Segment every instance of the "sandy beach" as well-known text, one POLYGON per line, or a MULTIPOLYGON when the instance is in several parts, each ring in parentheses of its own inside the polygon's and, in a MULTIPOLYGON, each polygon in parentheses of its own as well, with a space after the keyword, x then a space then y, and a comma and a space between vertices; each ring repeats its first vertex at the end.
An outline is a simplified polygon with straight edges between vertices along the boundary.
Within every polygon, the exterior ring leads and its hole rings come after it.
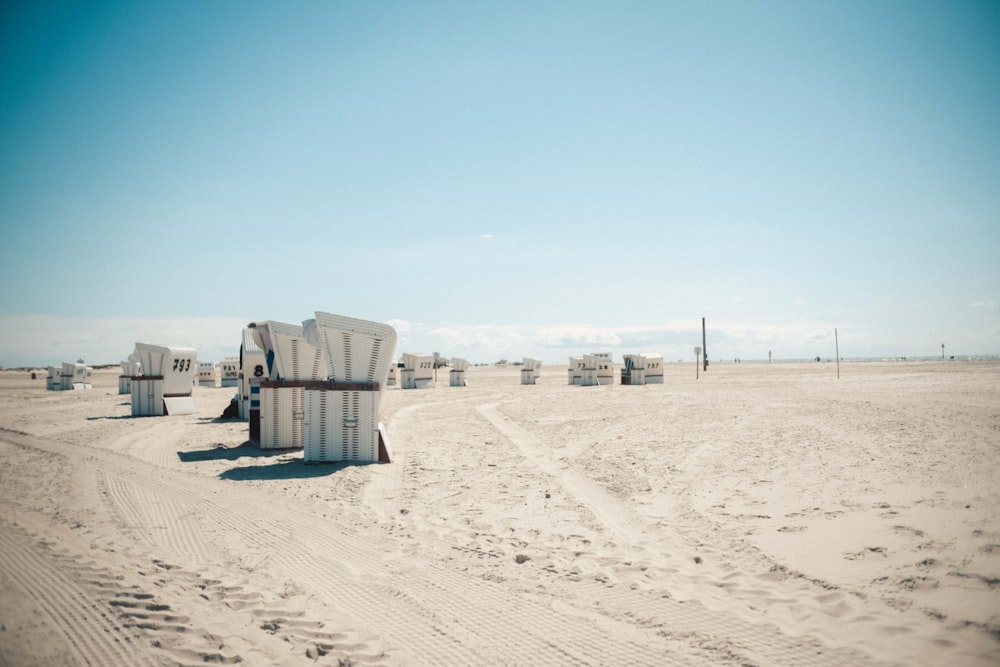
POLYGON ((667 364, 664 385, 569 387, 564 366, 544 366, 538 385, 522 387, 517 368, 470 368, 467 387, 449 387, 446 368, 430 390, 386 389, 381 411, 396 457, 390 465, 305 465, 300 451, 261 451, 249 442, 246 422, 218 419, 235 389, 194 387, 197 415, 132 418, 128 395, 118 395, 118 368, 97 371, 90 391, 46 392, 44 373, 0 371, 0 665, 192 665, 209 663, 275 665, 1000 665, 1000 363, 994 362, 842 362, 838 380, 834 363, 717 363, 696 379, 694 364, 667 364))

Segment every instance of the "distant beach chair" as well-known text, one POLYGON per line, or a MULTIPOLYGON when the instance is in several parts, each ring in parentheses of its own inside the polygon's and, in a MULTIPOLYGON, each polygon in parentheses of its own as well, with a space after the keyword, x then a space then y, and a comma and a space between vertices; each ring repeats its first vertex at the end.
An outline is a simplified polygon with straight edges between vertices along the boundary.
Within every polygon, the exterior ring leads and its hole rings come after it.
POLYGON ((197 411, 192 394, 198 366, 196 350, 192 348, 163 346, 136 342, 134 355, 138 358, 142 375, 131 377, 132 416, 154 416, 192 414, 197 411))

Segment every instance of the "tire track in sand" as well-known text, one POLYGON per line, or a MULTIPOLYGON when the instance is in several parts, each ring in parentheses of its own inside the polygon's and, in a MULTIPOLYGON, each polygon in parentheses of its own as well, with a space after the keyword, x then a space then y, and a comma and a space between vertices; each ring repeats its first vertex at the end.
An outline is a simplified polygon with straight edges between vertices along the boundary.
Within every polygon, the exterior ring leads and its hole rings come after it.
MULTIPOLYGON (((595 656, 612 655, 625 664, 671 664, 671 657, 664 643, 680 641, 701 650, 709 662, 727 661, 754 662, 753 656, 765 656, 764 663, 799 665, 865 664, 863 655, 844 650, 822 650, 812 639, 796 640, 785 636, 769 624, 751 624, 710 610, 695 602, 686 603, 600 586, 586 588, 588 595, 572 609, 554 615, 551 601, 489 585, 426 561, 418 564, 427 576, 414 577, 407 571, 390 574, 363 564, 372 562, 372 544, 345 533, 339 535, 315 525, 313 518, 303 515, 284 519, 293 536, 311 535, 312 549, 285 551, 281 559, 293 572, 306 573, 320 568, 330 575, 315 582, 318 591, 363 616, 386 595, 393 600, 400 619, 421 615, 430 622, 431 632, 423 635, 407 633, 403 627, 397 636, 406 637, 406 646, 420 656, 433 655, 435 664, 462 664, 468 651, 478 646, 503 646, 507 652, 504 661, 549 664, 601 662, 595 656), (371 584, 350 592, 335 573, 361 565, 359 574, 371 584), (634 630, 634 619, 637 615, 662 638, 662 642, 634 630), (595 628, 594 605, 602 606, 613 597, 612 613, 598 611, 603 617, 595 628), (314 560, 320 553, 331 557, 325 565, 314 560), (450 648, 442 654, 443 642, 450 648), (462 604, 473 599, 476 605, 462 604)), ((253 509, 261 523, 267 523, 268 508, 253 509)), ((281 554, 281 544, 270 544, 268 549, 281 554)), ((683 662, 692 663, 689 652, 683 662)), ((582 588, 572 591, 578 596, 582 588)))
POLYGON ((74 655, 83 664, 101 667, 108 665, 153 665, 144 652, 133 646, 130 636, 123 632, 117 620, 101 605, 80 578, 51 562, 45 555, 45 550, 32 546, 30 537, 9 523, 0 520, 0 570, 20 588, 32 597, 39 608, 52 622, 50 626, 55 628, 66 640, 74 655))
MULTIPOLYGON (((338 620, 380 631, 385 650, 407 653, 407 663, 445 665, 490 664, 601 664, 609 654, 631 664, 671 664, 667 643, 647 633, 607 618, 596 624, 593 613, 554 613, 551 603, 452 571, 429 558, 401 571, 390 571, 382 565, 381 552, 387 547, 380 539, 376 545, 350 531, 362 515, 340 517, 348 526, 303 511, 296 503, 239 488, 231 483, 165 470, 103 450, 94 450, 92 461, 113 476, 122 476, 175 502, 185 498, 197 503, 206 520, 219 526, 226 535, 238 537, 267 555, 270 571, 284 573, 338 609, 338 620), (386 608, 396 611, 392 618, 385 617, 386 608), (229 493, 215 495, 221 487, 229 493)), ((32 445, 59 453, 60 443, 31 438, 32 445)))
POLYGON ((622 506, 592 481, 569 468, 566 464, 553 460, 545 454, 543 445, 535 435, 518 425, 497 410, 498 403, 490 403, 476 406, 477 411, 518 448, 522 456, 534 466, 556 479, 566 491, 589 510, 612 534, 616 542, 623 544, 637 544, 649 539, 645 526, 634 514, 622 506))
POLYGON ((168 551, 173 559, 180 558, 198 563, 217 562, 220 558, 219 552, 206 535, 200 521, 196 504, 183 497, 165 497, 148 485, 142 485, 102 471, 101 484, 106 498, 122 526, 142 541, 168 551))
MULTIPOLYGON (((698 604, 666 599, 652 603, 657 612, 646 617, 655 626, 643 628, 622 612, 608 613, 600 609, 609 592, 603 587, 582 588, 554 603, 549 597, 484 581, 444 566, 431 551, 406 567, 390 569, 383 564, 380 553, 389 546, 384 539, 369 540, 358 533, 367 515, 362 509, 347 508, 335 520, 309 513, 295 502, 210 478, 168 470, 97 448, 90 448, 84 464, 98 466, 114 478, 123 478, 174 503, 196 503, 208 526, 216 525, 224 535, 242 540, 267 556, 269 572, 291 577, 336 609, 340 628, 356 623, 382 634, 370 654, 402 654, 407 664, 463 665, 478 664, 598 665, 610 661, 627 664, 718 664, 754 653, 737 652, 719 640, 732 634, 731 616, 710 612, 698 604), (680 632, 667 627, 693 612, 695 630, 680 632), (678 642, 699 648, 696 659, 690 651, 674 653, 678 642), (387 618, 384 610, 393 609, 393 618, 387 618)), ((785 638, 766 628, 746 625, 746 637, 760 631, 767 636, 755 643, 762 653, 797 658, 775 662, 819 665, 814 652, 787 646, 785 638)), ((27 436, 16 439, 31 446, 67 456, 77 454, 79 447, 27 436)), ((613 513, 603 515, 621 537, 642 535, 630 517, 613 513)), ((621 608, 643 599, 625 596, 621 608)), ((590 488, 583 484, 575 488, 583 494, 590 488)))
MULTIPOLYGON (((772 623, 754 623, 733 614, 706 607, 695 599, 680 601, 665 597, 663 592, 647 592, 589 582, 573 582, 571 589, 577 595, 586 590, 585 599, 601 600, 601 613, 623 620, 630 619, 644 626, 656 628, 663 637, 682 640, 696 647, 712 649, 715 658, 750 664, 760 661, 771 664, 835 667, 844 664, 865 664, 866 657, 848 649, 828 649, 813 637, 788 637, 772 623)), ((475 406, 521 453, 523 457, 553 478, 604 525, 620 547, 633 551, 656 549, 669 554, 687 550, 680 540, 653 528, 647 529, 642 519, 593 482, 563 464, 548 457, 543 443, 532 433, 523 428, 498 411, 499 402, 475 406)), ((722 572, 708 573, 700 566, 697 572, 689 567, 671 568, 672 576, 690 579, 687 588, 700 589, 714 596, 724 596, 724 589, 729 587, 722 572)))
POLYGON ((403 471, 405 467, 407 449, 404 441, 393 441, 393 434, 397 429, 398 424, 407 419, 418 409, 433 404, 415 404, 398 409, 390 418, 386 428, 389 437, 393 447, 393 460, 391 464, 379 466, 373 470, 371 480, 364 490, 364 503, 384 516, 392 516, 399 512, 400 504, 400 491, 402 487, 403 471))

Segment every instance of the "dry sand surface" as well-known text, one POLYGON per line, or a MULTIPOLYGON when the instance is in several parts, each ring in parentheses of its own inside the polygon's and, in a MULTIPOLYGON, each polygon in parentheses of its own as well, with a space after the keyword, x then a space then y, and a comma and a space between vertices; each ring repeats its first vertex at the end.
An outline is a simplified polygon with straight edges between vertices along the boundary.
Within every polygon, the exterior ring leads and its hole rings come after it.
POLYGON ((195 388, 196 416, 131 418, 128 396, 117 395, 117 370, 98 371, 91 391, 45 392, 44 373, 0 372, 0 665, 142 665, 226 663, 261 665, 1000 665, 1000 363, 955 362, 841 364, 794 364, 716 364, 696 380, 694 364, 668 364, 665 385, 568 387, 565 367, 544 367, 538 386, 521 386, 518 369, 470 368, 468 387, 449 388, 445 370, 432 390, 386 390, 382 409, 397 459, 388 465, 304 465, 301 451, 263 452, 248 443, 245 422, 217 420, 235 390, 195 388))

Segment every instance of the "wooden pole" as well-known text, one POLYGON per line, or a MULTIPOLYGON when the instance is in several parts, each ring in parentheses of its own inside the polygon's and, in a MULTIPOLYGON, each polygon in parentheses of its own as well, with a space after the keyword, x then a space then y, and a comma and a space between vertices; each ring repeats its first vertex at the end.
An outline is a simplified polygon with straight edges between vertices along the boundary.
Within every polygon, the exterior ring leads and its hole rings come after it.
POLYGON ((703 340, 702 350, 703 370, 707 371, 708 362, 707 353, 707 349, 705 327, 705 319, 703 316, 702 320, 703 340))
POLYGON ((840 379, 839 364, 839 342, 837 328, 835 328, 835 347, 837 358, 837 378, 840 379))

